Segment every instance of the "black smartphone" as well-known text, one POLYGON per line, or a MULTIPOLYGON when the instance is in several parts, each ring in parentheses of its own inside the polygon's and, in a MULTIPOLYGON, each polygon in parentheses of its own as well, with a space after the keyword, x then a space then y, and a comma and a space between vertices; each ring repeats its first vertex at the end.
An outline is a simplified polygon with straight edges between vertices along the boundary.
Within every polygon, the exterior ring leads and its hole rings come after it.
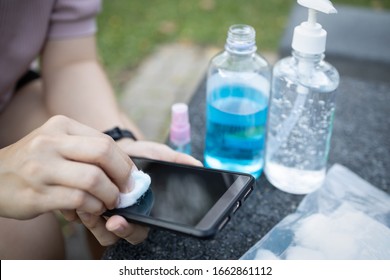
POLYGON ((135 157, 130 157, 138 169, 148 174, 151 178, 151 185, 147 192, 132 206, 125 208, 109 210, 104 213, 105 216, 120 215, 130 222, 136 223, 168 230, 201 238, 208 238, 212 237, 225 226, 233 214, 237 211, 253 189, 255 180, 252 175, 241 173, 205 168, 135 157))

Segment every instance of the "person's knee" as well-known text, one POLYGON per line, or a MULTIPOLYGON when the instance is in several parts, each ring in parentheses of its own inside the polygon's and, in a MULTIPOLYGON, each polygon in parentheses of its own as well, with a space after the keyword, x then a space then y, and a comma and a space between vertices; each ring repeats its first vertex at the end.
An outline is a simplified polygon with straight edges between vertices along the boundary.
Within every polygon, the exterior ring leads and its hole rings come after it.
POLYGON ((0 259, 65 259, 65 247, 64 240, 60 226, 57 219, 53 213, 47 213, 30 220, 24 220, 24 221, 2 218, 0 216, 0 259))
POLYGON ((0 131, 6 131, 7 133, 0 133, 0 148, 11 144, 17 141, 47 121, 50 117, 44 101, 43 88, 42 82, 39 80, 35 80, 22 88, 17 92, 14 93, 13 97, 1 113, 0 120, 0 131))

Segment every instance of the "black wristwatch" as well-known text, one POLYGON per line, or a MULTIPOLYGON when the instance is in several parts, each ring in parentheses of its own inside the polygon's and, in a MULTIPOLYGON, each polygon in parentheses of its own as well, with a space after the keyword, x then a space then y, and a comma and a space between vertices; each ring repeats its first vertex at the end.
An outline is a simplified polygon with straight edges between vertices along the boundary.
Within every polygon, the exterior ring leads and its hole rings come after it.
POLYGON ((125 129, 121 129, 118 127, 113 127, 115 128, 105 131, 103 132, 113 138, 113 140, 117 141, 123 138, 130 138, 134 140, 135 141, 137 141, 137 139, 131 131, 125 129))

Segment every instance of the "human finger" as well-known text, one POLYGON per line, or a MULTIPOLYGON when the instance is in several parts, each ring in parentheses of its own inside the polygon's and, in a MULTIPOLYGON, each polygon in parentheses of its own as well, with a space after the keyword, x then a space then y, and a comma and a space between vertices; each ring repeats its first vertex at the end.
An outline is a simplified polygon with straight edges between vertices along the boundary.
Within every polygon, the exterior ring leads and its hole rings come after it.
POLYGON ((186 154, 177 152, 172 149, 166 145, 154 142, 144 141, 137 141, 132 143, 125 146, 120 146, 128 155, 133 156, 144 157, 159 160, 174 162, 178 163, 198 166, 202 166, 202 163, 198 160, 191 156, 186 154))
POLYGON ((128 156, 118 147, 112 138, 97 130, 64 116, 58 115, 49 119, 40 129, 42 131, 50 135, 61 135, 65 134, 76 138, 72 141, 72 137, 62 137, 63 141, 63 146, 66 153, 72 159, 78 161, 83 161, 101 166, 114 183, 122 190, 122 188, 125 190, 132 163, 128 156))
POLYGON ((106 220, 100 216, 94 215, 81 211, 77 211, 77 213, 81 221, 95 237, 99 242, 102 246, 108 246, 114 244, 119 238, 118 236, 111 232, 107 230, 105 226, 106 220))
POLYGON ((95 129, 62 115, 57 115, 52 117, 43 125, 39 128, 49 134, 58 134, 58 133, 70 135, 88 136, 93 137, 99 137, 103 134, 101 132, 95 129))
POLYGON ((201 167, 203 166, 202 162, 187 154, 174 151, 174 154, 172 154, 171 159, 172 162, 178 163, 182 164, 193 165, 201 167))
POLYGON ((107 230, 122 238, 126 240, 131 244, 136 245, 144 241, 148 237, 149 228, 136 224, 128 223, 122 216, 114 215, 107 220, 106 225, 107 230))
POLYGON ((45 189, 45 193, 37 197, 35 202, 39 207, 41 212, 45 212, 60 209, 66 210, 79 209, 86 212, 95 214, 100 216, 106 209, 106 208, 101 201, 88 193, 84 191, 61 186, 51 186, 45 189))
POLYGON ((48 166, 45 171, 47 173, 47 183, 53 185, 59 185, 67 187, 79 189, 87 192, 103 202, 108 209, 117 207, 119 191, 118 188, 110 179, 100 167, 90 164, 67 160, 48 166))
POLYGON ((75 222, 80 220, 75 210, 60 210, 61 213, 65 219, 66 220, 69 222, 75 222))
POLYGON ((64 157, 71 160, 82 162, 99 166, 121 191, 126 190, 133 164, 130 159, 116 144, 110 137, 94 137, 70 136, 66 140, 60 147, 60 154, 64 157))

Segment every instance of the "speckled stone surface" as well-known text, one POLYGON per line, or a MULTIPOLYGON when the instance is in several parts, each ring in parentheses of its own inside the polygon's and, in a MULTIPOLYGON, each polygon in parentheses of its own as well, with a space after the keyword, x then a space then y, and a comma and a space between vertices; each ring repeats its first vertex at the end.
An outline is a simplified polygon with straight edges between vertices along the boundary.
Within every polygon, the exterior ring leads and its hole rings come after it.
MULTIPOLYGON (((280 191, 268 183, 263 174, 256 183, 255 190, 233 217, 227 225, 214 239, 204 240, 178 235, 165 231, 152 229, 147 240, 138 246, 131 245, 124 241, 120 241, 107 249, 103 257, 105 259, 238 259, 280 221, 294 211, 304 196, 288 194, 280 191)), ((390 81, 377 82, 342 76, 337 99, 333 133, 329 158, 329 166, 336 162, 345 166, 367 181, 390 194, 390 81)), ((193 153, 196 158, 203 160, 205 112, 205 86, 203 82, 190 103, 190 117, 192 126, 193 153)))

